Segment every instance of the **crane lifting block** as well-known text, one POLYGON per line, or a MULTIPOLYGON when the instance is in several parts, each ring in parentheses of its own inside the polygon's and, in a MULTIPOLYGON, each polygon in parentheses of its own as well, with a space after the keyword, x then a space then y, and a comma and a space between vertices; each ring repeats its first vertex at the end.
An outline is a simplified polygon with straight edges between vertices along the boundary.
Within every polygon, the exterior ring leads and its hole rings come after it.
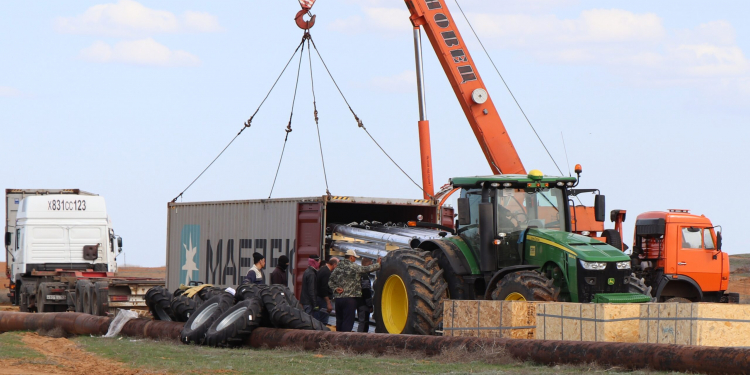
POLYGON ((750 347, 750 305, 714 303, 650 303, 640 305, 640 329, 639 342, 644 343, 676 344, 687 345, 733 347, 750 347))

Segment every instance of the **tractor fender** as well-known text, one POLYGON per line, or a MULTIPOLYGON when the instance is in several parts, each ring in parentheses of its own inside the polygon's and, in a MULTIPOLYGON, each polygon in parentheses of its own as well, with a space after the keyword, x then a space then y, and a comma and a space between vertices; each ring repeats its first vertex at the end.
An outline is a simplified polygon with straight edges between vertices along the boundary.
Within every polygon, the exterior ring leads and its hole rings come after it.
POLYGON ((420 243, 419 248, 426 251, 432 252, 438 250, 444 254, 455 274, 461 276, 472 274, 469 264, 462 252, 457 245, 451 242, 439 240, 428 240, 420 243))
POLYGON ((516 265, 502 268, 494 274, 487 285, 487 286, 484 298, 487 300, 491 300, 492 293, 495 289, 498 283, 502 278, 508 274, 519 271, 526 270, 534 270, 539 269, 539 265, 516 265))
POLYGON ((657 301, 658 301, 662 293, 667 285, 671 282, 677 281, 686 282, 692 286, 698 293, 699 301, 703 301, 703 294, 702 290, 695 280, 687 276, 683 275, 667 275, 662 276, 659 282, 656 293, 655 297, 657 301), (677 276, 676 278, 673 276, 677 276))

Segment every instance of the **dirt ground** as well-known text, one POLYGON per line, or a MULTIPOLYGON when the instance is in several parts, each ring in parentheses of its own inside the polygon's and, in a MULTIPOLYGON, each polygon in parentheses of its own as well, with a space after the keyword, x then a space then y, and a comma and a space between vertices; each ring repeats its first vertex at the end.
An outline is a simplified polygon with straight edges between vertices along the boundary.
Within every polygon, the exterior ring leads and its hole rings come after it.
POLYGON ((23 333, 22 341, 28 349, 32 349, 44 356, 40 359, 6 359, 0 360, 0 374, 46 374, 63 375, 72 374, 109 375, 128 375, 141 374, 145 372, 128 368, 122 363, 103 358, 81 350, 77 345, 65 338, 55 338, 40 336, 35 333, 23 333))

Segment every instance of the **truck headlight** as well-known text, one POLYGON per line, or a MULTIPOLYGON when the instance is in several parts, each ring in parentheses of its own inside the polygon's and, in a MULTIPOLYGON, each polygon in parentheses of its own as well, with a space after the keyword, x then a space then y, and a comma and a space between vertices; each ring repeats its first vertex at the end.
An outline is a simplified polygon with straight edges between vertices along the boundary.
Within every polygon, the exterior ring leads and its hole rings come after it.
POLYGON ((630 261, 625 261, 623 262, 617 262, 617 268, 618 270, 631 269, 631 265, 630 261))
POLYGON ((588 262, 581 260, 580 261, 580 262, 583 268, 587 270, 602 270, 606 269, 606 263, 602 262, 588 262))

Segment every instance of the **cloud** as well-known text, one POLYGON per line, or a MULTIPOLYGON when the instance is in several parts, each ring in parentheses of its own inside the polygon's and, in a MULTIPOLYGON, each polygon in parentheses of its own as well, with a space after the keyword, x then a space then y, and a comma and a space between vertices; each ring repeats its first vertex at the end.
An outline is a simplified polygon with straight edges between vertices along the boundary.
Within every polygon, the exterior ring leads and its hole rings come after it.
POLYGON ((0 86, 0 97, 18 97, 22 95, 22 93, 17 89, 12 87, 6 86, 0 86))
POLYGON ((55 21, 55 29, 61 33, 84 34, 119 37, 128 37, 149 35, 157 33, 202 32, 213 32, 222 31, 217 18, 207 13, 188 11, 179 16, 167 11, 151 9, 135 1, 129 0, 121 0, 115 3, 95 5, 86 10, 83 14, 72 17, 58 17, 55 21))
POLYGON ((87 61, 101 63, 121 63, 138 65, 159 66, 195 66, 200 65, 200 59, 194 55, 184 51, 176 50, 172 50, 150 38, 147 38, 138 40, 118 42, 112 46, 102 41, 97 41, 80 52, 80 57, 87 61))
POLYGON ((389 36, 397 33, 408 32, 413 28, 409 20, 409 11, 405 8, 369 7, 363 8, 363 15, 357 15, 342 19, 338 19, 329 24, 328 28, 332 30, 348 34, 355 34, 369 32, 375 32, 384 33, 389 36))
POLYGON ((414 93, 416 90, 416 70, 408 70, 396 75, 390 76, 375 77, 369 81, 369 87, 373 88, 380 91, 391 93, 414 93))

